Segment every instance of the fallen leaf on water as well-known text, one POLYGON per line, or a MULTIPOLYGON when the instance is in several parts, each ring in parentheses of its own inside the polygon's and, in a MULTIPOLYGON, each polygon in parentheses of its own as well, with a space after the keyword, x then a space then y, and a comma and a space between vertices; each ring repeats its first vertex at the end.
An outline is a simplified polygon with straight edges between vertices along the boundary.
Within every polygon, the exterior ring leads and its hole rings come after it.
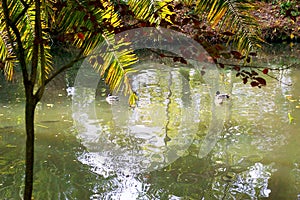
POLYGON ((13 148, 18 147, 16 145, 8 144, 5 146, 9 148, 13 148))
POLYGON ((294 120, 294 118, 292 117, 290 113, 288 113, 289 123, 290 125, 294 120))
POLYGON ((287 99, 291 99, 292 97, 292 95, 285 95, 286 100, 287 99))
POLYGON ((297 100, 292 98, 294 97, 291 95, 285 95, 286 99, 290 101, 291 102, 296 102, 297 100))
POLYGON ((38 124, 35 125, 42 128, 47 128, 48 129, 50 127, 38 124))

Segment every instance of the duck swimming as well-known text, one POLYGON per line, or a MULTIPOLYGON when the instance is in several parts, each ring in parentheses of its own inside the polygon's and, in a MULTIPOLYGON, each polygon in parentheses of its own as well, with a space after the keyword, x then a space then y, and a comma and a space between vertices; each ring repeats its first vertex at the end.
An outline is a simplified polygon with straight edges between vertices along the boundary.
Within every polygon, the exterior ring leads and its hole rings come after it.
POLYGON ((217 104, 221 104, 228 99, 229 99, 230 96, 227 94, 221 94, 218 90, 216 93, 215 100, 216 105, 217 104))
POLYGON ((113 96, 109 94, 106 98, 106 102, 111 105, 114 104, 119 101, 119 97, 117 96, 113 96))

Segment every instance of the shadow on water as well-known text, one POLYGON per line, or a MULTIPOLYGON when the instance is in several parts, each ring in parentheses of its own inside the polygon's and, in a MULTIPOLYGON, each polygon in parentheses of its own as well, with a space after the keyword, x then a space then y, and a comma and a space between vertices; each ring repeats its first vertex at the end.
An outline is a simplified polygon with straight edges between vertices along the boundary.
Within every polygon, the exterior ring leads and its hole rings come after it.
MULTIPOLYGON (((36 152, 34 194, 35 199, 173 199, 300 199, 300 139, 299 135, 300 125, 300 87, 299 82, 300 72, 299 68, 287 70, 282 73, 274 71, 272 75, 281 76, 283 80, 294 84, 287 86, 269 78, 267 88, 251 88, 234 78, 234 74, 223 72, 223 80, 227 89, 230 85, 230 100, 227 105, 226 117, 222 134, 218 136, 218 141, 207 156, 199 158, 199 150, 213 120, 211 110, 211 98, 208 88, 193 70, 179 67, 175 70, 165 71, 154 69, 144 69, 133 81, 133 85, 140 95, 139 107, 132 109, 128 108, 125 97, 120 96, 122 106, 107 105, 105 97, 108 93, 104 86, 100 84, 95 98, 96 118, 86 122, 90 130, 82 133, 73 125, 71 97, 66 93, 66 79, 62 80, 60 85, 49 90, 37 107, 36 118, 36 152), (295 119, 289 121, 288 113, 295 119), (140 170, 145 168, 150 166, 152 170, 140 170)), ((1 77, 0 86, 0 199, 21 199, 24 176, 24 114, 22 91, 20 83, 7 84, 1 77)), ((271 52, 265 64, 270 67, 273 60, 280 59, 277 52, 271 52)), ((300 58, 293 55, 291 63, 300 58)))

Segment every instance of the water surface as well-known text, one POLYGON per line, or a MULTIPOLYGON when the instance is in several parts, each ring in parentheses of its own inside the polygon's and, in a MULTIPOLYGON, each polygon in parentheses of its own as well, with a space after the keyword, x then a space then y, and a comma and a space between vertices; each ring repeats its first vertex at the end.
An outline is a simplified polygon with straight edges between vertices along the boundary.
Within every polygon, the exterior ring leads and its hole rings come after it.
MULTIPOLYGON (((290 69, 283 72, 270 72, 275 76, 281 76, 282 80, 293 85, 288 86, 273 79, 267 78, 267 86, 259 89, 245 85, 229 71, 221 71, 220 79, 224 85, 224 90, 230 94, 230 101, 220 106, 214 106, 212 93, 215 89, 200 78, 198 73, 193 69, 180 66, 162 69, 160 65, 149 64, 132 77, 133 86, 139 96, 138 107, 128 108, 127 99, 119 93, 120 101, 117 105, 109 105, 105 100, 107 93, 106 87, 100 83, 97 91, 85 91, 84 97, 92 102, 77 116, 72 107, 72 97, 67 94, 65 81, 57 87, 50 87, 37 107, 36 116, 36 133, 34 199, 41 199, 252 199, 298 199, 300 194, 300 139, 299 135, 300 101, 299 69, 290 69), (199 152, 208 133, 220 124, 216 123, 221 115, 223 119, 221 133, 216 135, 217 143, 212 145, 210 153, 204 155, 199 152), (80 117, 82 127, 73 124, 80 117), (290 121, 288 115, 295 119, 290 121)), ((18 81, 8 85, 1 76, 0 100, 0 199, 21 199, 24 177, 24 146, 25 142, 24 123, 24 100, 22 87, 18 81)), ((274 63, 265 59, 265 65, 272 67, 274 63)), ((290 60, 298 59, 291 56, 290 60)), ((273 58, 272 53, 268 58, 273 58)))

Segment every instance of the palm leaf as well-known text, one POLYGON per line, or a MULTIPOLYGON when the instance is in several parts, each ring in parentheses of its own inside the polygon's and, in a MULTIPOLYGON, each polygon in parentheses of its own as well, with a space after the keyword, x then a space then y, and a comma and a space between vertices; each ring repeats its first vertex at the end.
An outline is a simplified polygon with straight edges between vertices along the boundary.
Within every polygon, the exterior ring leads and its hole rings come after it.
POLYGON ((169 16, 173 14, 173 12, 168 8, 173 5, 171 3, 174 1, 170 0, 128 0, 128 4, 130 8, 134 13, 137 19, 148 21, 151 23, 154 23, 158 25, 162 19, 164 19, 170 22, 169 16))
POLYGON ((131 48, 129 47, 130 43, 126 42, 122 39, 119 38, 117 42, 115 39, 114 34, 108 34, 103 37, 105 38, 101 45, 98 46, 93 52, 90 57, 90 61, 96 71, 98 71, 101 76, 104 77, 106 84, 109 85, 111 91, 119 91, 121 85, 124 85, 124 93, 130 95, 129 101, 130 105, 135 103, 136 96, 131 87, 130 80, 127 75, 135 70, 130 67, 139 60, 138 59, 131 48))
MULTIPOLYGON (((15 57, 13 53, 13 49, 11 45, 8 41, 9 41, 9 39, 6 32, 3 31, 3 29, 0 29, 0 60, 1 68, 3 68, 4 74, 7 80, 12 80, 12 79, 14 72, 14 66, 16 61, 15 57)), ((6 27, 2 25, 1 23, 1 27, 6 27)))
POLYGON ((196 7, 196 13, 200 14, 207 13, 207 20, 211 23, 213 28, 217 26, 221 32, 229 31, 235 34, 229 38, 228 42, 232 42, 235 48, 241 52, 245 51, 247 53, 253 48, 258 47, 263 40, 259 37, 259 30, 255 18, 251 16, 250 12, 256 8, 250 3, 246 1, 226 0, 208 0, 204 1, 198 0, 196 7))
POLYGON ((108 1, 100 1, 97 3, 102 5, 95 8, 93 4, 89 5, 89 3, 81 0, 79 5, 77 1, 72 1, 66 5, 73 5, 71 6, 65 6, 58 18, 59 20, 58 26, 65 30, 67 34, 73 34, 73 44, 78 48, 82 49, 85 56, 88 56, 95 70, 99 72, 100 76, 104 77, 106 84, 109 85, 111 91, 118 91, 123 84, 124 86, 124 94, 130 94, 131 99, 129 103, 133 103, 132 99, 136 99, 132 90, 128 76, 128 75, 132 70, 131 65, 138 61, 134 53, 123 40, 115 41, 114 29, 121 27, 121 21, 117 13, 115 12, 113 4, 108 1))
MULTIPOLYGON (((34 45, 34 39, 35 35, 34 31, 35 27, 35 6, 28 1, 28 6, 25 11, 24 8, 23 1, 13 0, 9 2, 8 7, 10 11, 10 20, 15 23, 16 27, 20 33, 22 45, 25 51, 26 59, 26 63, 31 63, 32 59, 32 53, 34 45)), ((49 34, 43 31, 42 36, 42 40, 41 45, 43 45, 44 53, 45 54, 40 56, 45 58, 45 63, 41 63, 41 57, 38 66, 37 72, 37 82, 40 86, 41 82, 41 79, 49 74, 52 69, 52 57, 50 52, 49 39, 50 38, 49 34)), ((48 28, 49 8, 49 2, 43 2, 41 17, 42 25, 42 29, 45 30, 48 28)), ((9 34, 9 40, 10 41, 6 40, 6 46, 11 46, 16 42, 16 37, 15 32, 10 31, 3 22, 1 25, 1 31, 4 33, 9 34)), ((5 71, 8 76, 7 77, 11 80, 13 73, 13 67, 15 64, 12 59, 8 59, 11 61, 5 63, 5 71)), ((10 57, 16 53, 14 49, 10 47, 10 57)), ((4 57, 8 55, 2 51, 0 57, 4 57)), ((1 13, 1 19, 3 16, 1 13)), ((29 71, 33 71, 31 70, 27 69, 29 71)), ((0 45, 3 46, 3 43, 0 45)))

